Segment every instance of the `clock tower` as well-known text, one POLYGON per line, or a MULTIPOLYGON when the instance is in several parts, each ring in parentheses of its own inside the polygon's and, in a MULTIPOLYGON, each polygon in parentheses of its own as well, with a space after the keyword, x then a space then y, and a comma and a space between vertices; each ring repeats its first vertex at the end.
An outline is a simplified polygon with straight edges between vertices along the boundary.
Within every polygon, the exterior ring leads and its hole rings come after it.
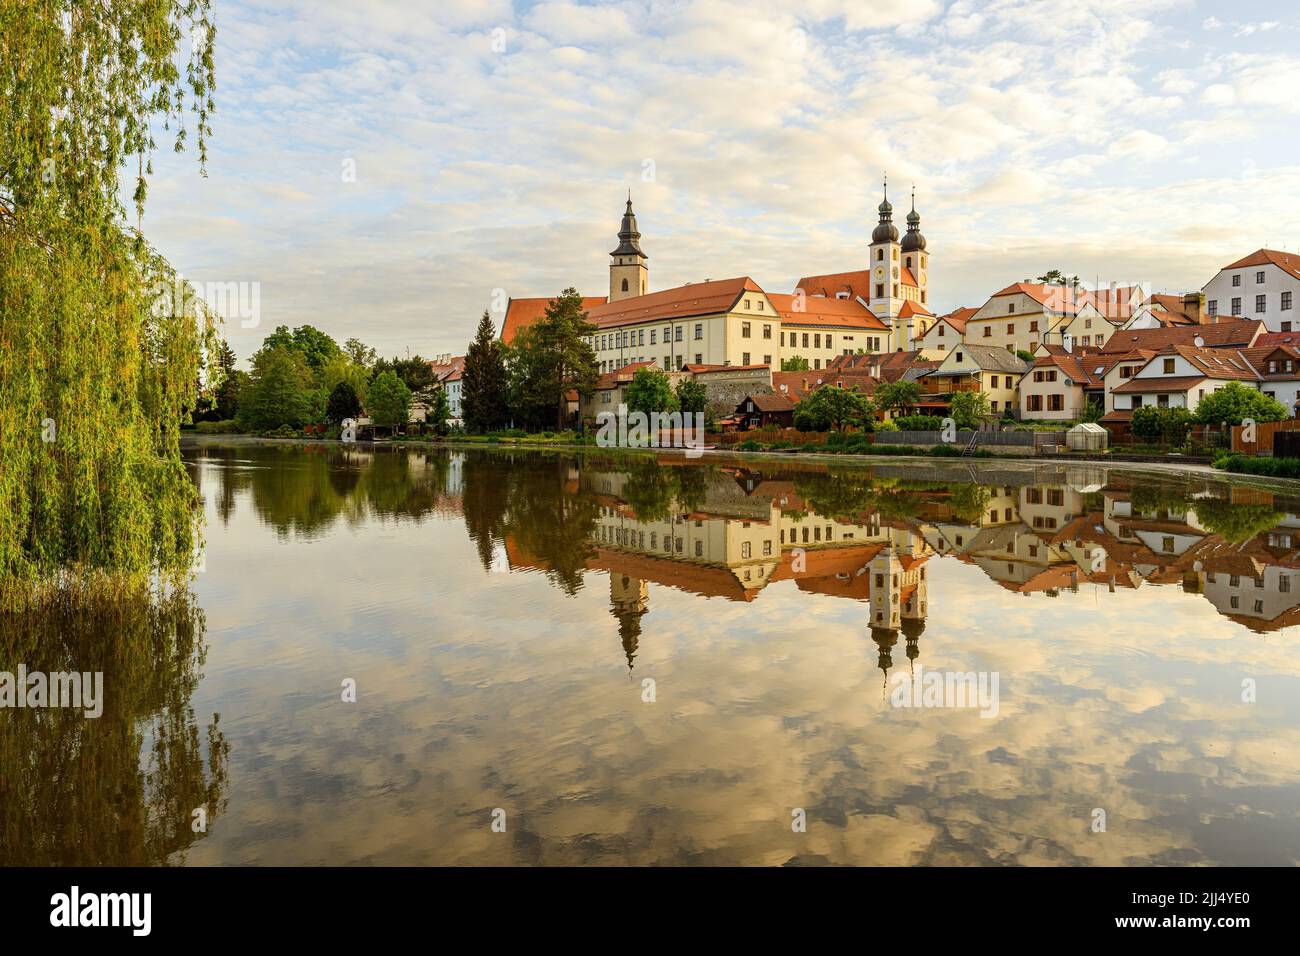
MULTIPOLYGON (((884 185, 884 196, 878 207, 879 221, 871 234, 870 257, 870 293, 868 308, 879 318, 892 327, 904 300, 902 286, 900 234, 892 219, 892 206, 888 200, 886 179, 884 185)), ((891 342, 891 349, 901 347, 901 343, 891 342)))

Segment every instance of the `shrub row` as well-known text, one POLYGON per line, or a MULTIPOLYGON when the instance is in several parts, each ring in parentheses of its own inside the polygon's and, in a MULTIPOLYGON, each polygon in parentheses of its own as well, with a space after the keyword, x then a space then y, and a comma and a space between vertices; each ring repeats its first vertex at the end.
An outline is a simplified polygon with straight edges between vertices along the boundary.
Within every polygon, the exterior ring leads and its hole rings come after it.
POLYGON ((1216 459, 1213 463, 1214 468, 1234 473, 1295 479, 1300 477, 1300 459, 1286 458, 1248 456, 1239 454, 1231 454, 1216 459))

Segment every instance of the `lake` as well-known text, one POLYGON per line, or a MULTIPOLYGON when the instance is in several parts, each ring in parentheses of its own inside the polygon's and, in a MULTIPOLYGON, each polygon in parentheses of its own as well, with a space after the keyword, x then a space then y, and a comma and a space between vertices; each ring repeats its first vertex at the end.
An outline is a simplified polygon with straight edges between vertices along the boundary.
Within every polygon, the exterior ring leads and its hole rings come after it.
POLYGON ((900 462, 863 465, 496 449, 419 450, 212 442, 184 451, 206 508, 206 538, 190 593, 149 608, 49 619, 4 637, 2 668, 103 670, 104 715, 94 721, 66 711, 8 710, 0 758, 0 863, 251 865, 437 864, 974 865, 1296 864, 1300 839, 1300 501, 1212 477, 1028 462, 900 462))

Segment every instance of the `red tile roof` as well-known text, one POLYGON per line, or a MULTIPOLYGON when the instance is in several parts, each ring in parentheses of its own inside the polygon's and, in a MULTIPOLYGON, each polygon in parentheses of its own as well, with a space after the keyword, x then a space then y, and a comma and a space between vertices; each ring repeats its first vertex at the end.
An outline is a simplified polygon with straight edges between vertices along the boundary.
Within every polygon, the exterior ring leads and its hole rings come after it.
POLYGON ((967 321, 980 310, 976 307, 961 307, 945 315, 939 317, 938 321, 945 321, 959 332, 964 332, 967 321))
MULTIPOLYGON (((537 322, 545 313, 546 309, 554 297, 528 297, 509 300, 501 329, 501 341, 507 345, 512 345, 519 332, 537 322)), ((594 308, 607 302, 605 297, 584 297, 582 297, 583 308, 589 312, 594 308)))
POLYGON ((1132 378, 1123 384, 1112 389, 1112 393, 1147 393, 1184 392, 1202 382, 1207 378, 1203 375, 1179 376, 1165 378, 1132 378))
POLYGON ((852 297, 859 297, 865 301, 870 301, 870 290, 871 276, 870 269, 848 272, 802 277, 796 285, 796 289, 802 289, 810 298, 819 296, 831 299, 836 298, 839 293, 847 292, 852 297))
POLYGON ((1265 327, 1263 321, 1248 320, 1244 321, 1230 321, 1207 325, 1162 327, 1153 329, 1132 329, 1116 332, 1109 337, 1102 348, 1103 353, 1124 352, 1142 348, 1158 350, 1175 345, 1192 346, 1197 337, 1201 338, 1206 348, 1243 348, 1253 346, 1265 327))
POLYGON ((588 310, 590 321, 601 329, 649 321, 670 320, 728 312, 746 291, 763 294, 762 289, 748 276, 690 284, 606 303, 588 310))
POLYGON ((767 295, 780 314, 783 325, 829 327, 877 331, 888 331, 889 327, 856 299, 839 299, 808 295, 772 294, 767 295))
POLYGON ((1243 258, 1224 267, 1221 271, 1253 266, 1273 264, 1295 277, 1300 278, 1300 255, 1266 249, 1259 249, 1243 258))

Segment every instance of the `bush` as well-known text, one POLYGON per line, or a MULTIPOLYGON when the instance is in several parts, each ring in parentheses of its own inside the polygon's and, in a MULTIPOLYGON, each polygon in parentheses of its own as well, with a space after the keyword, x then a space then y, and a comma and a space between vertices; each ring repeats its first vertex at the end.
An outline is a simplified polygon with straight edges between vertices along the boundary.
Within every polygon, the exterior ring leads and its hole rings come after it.
POLYGON ((237 434, 241 432, 237 422, 232 419, 218 421, 206 421, 198 422, 195 426, 196 433, 201 434, 237 434))
POLYGON ((1213 463, 1214 468, 1234 473, 1296 479, 1300 479, 1300 459, 1245 456, 1240 454, 1230 454, 1216 459, 1213 463))
POLYGON ((897 418, 893 422, 897 430, 918 431, 937 431, 941 429, 944 420, 943 416, 929 415, 910 415, 897 418))

